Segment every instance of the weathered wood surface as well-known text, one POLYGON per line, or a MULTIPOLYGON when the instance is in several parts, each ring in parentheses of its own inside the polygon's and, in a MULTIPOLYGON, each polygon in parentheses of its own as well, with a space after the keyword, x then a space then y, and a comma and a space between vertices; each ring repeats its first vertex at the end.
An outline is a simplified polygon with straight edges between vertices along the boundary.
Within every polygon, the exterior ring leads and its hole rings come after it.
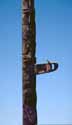
POLYGON ((23 83, 23 125, 33 125, 37 124, 37 119, 36 104, 37 100, 36 91, 36 75, 34 73, 34 68, 29 68, 32 67, 36 64, 35 52, 36 46, 35 36, 36 38, 35 22, 35 13, 34 4, 34 0, 23 0, 22 7, 22 62, 23 60, 22 65, 23 63, 22 68, 23 73, 22 71, 22 73, 23 77, 22 75, 23 83))

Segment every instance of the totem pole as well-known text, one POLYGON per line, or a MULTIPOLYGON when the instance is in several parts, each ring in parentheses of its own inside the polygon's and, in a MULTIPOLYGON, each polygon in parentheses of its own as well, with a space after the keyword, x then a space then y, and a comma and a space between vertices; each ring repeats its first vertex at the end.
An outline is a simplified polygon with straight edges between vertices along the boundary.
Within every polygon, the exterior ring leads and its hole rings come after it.
POLYGON ((22 88, 23 90, 22 94, 23 100, 23 125, 37 125, 37 113, 36 106, 37 102, 36 89, 36 74, 39 74, 46 73, 54 71, 58 68, 58 64, 57 63, 53 63, 49 62, 46 64, 36 64, 35 49, 36 51, 36 32, 35 17, 34 0, 23 0, 22 3, 22 78, 23 84, 22 88))

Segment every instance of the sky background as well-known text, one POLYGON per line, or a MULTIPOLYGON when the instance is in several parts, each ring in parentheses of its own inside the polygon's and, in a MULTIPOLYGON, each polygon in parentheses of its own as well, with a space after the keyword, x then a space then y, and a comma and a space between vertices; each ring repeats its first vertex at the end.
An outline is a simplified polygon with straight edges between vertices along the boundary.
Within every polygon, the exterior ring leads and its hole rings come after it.
MULTIPOLYGON (((72 0, 35 0, 36 16, 36 43, 37 41, 36 51, 37 63, 46 63, 46 60, 57 61, 59 64, 59 69, 55 72, 49 74, 45 74, 37 76, 37 97, 38 101, 37 105, 38 113, 38 123, 39 125, 44 124, 72 124, 72 0)), ((0 125, 22 125, 22 32, 21 5, 21 0, 1 0, 0 3, 0 125)))

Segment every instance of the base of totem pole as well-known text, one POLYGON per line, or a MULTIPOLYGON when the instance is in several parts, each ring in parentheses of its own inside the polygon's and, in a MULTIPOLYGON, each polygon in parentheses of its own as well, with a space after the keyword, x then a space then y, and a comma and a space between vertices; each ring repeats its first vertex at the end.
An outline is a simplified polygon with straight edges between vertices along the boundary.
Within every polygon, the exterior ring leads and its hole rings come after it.
POLYGON ((24 106, 24 119, 23 117, 24 121, 24 125, 37 125, 37 114, 35 110, 35 109, 32 108, 32 107, 25 105, 24 106))

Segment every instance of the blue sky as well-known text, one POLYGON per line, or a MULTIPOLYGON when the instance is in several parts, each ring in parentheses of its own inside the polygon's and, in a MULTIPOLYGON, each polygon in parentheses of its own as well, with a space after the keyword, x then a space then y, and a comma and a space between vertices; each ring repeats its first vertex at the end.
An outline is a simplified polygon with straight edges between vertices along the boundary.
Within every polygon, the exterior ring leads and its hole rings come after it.
MULTIPOLYGON (((36 31, 37 35, 36 38, 37 46, 36 51, 37 63, 45 63, 47 59, 49 60, 56 61, 59 63, 59 67, 58 71, 48 74, 41 75, 37 76, 37 93, 38 101, 37 105, 38 113, 38 124, 44 124, 55 123, 59 124, 64 123, 68 124, 71 123, 72 125, 72 72, 72 53, 71 55, 72 47, 72 0, 35 0, 36 16, 36 31)), ((22 50, 22 38, 21 27, 22 29, 21 22, 21 0, 15 0, 9 1, 11 0, 4 1, 6 0, 1 0, 0 5, 0 16, 1 14, 0 23, 0 70, 1 68, 0 77, 0 124, 2 125, 6 124, 7 125, 21 125, 22 123, 22 73, 21 69, 22 65, 22 54, 21 56, 22 50)))

